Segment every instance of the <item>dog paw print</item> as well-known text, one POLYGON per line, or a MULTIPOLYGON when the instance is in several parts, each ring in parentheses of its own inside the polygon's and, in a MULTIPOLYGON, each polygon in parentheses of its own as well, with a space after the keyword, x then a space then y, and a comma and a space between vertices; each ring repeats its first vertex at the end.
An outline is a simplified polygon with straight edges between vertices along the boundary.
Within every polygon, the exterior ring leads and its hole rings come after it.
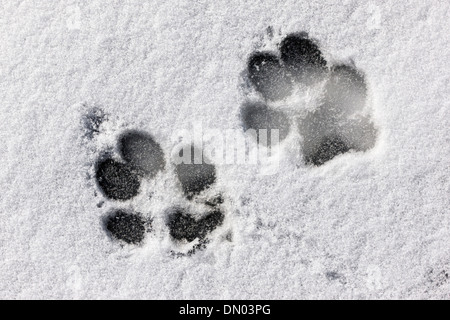
MULTIPOLYGON (((173 165, 178 182, 176 184, 187 203, 183 205, 174 206, 168 203, 169 208, 164 211, 165 216, 165 226, 174 244, 175 248, 186 245, 193 245, 187 253, 192 254, 197 249, 205 247, 210 234, 223 223, 225 217, 222 209, 223 197, 219 195, 200 197, 204 193, 212 190, 217 178, 215 166, 206 161, 198 164, 194 162, 194 153, 203 152, 191 146, 187 146, 178 152, 186 161, 173 165), (204 211, 200 214, 194 214, 189 210, 193 206, 199 207, 204 211)), ((143 182, 158 178, 169 166, 166 162, 165 154, 159 143, 150 135, 141 131, 126 131, 118 138, 116 151, 110 151, 100 156, 95 167, 95 178, 97 185, 103 196, 121 206, 141 194, 143 182)), ((104 228, 111 237, 119 242, 131 244, 142 244, 147 234, 153 232, 153 219, 150 213, 144 214, 132 210, 114 209, 107 214, 103 221, 104 228)), ((147 210, 151 212, 151 207, 147 210)))
MULTIPOLYGON (((250 55, 247 65, 247 82, 251 88, 246 101, 242 106, 240 112, 243 130, 254 129, 257 133, 262 129, 267 130, 268 136, 264 143, 271 143, 271 132, 278 129, 278 138, 280 142, 288 137, 293 128, 297 128, 301 138, 302 153, 304 161, 307 165, 321 166, 339 155, 349 152, 357 152, 369 150, 375 145, 377 131, 372 120, 368 103, 368 88, 363 73, 351 65, 340 64, 329 66, 317 43, 304 33, 288 34, 280 43, 276 52, 256 51, 250 55)), ((258 133, 257 136, 258 142, 262 142, 258 133)))

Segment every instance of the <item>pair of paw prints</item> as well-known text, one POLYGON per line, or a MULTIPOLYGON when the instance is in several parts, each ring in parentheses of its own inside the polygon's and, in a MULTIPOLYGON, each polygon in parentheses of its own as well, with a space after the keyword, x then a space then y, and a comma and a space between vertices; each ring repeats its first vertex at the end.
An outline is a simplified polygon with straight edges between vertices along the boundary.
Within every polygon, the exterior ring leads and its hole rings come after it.
MULTIPOLYGON (((252 129, 256 130, 265 129, 270 133, 273 129, 278 130, 280 143, 289 136, 292 127, 296 127, 301 137, 302 154, 305 163, 320 166, 337 156, 352 151, 366 151, 374 146, 377 132, 368 112, 367 100, 368 90, 364 75, 353 66, 341 64, 329 66, 317 44, 304 33, 286 35, 279 46, 279 52, 257 51, 248 58, 247 73, 248 82, 256 93, 256 99, 249 99, 241 108, 241 117, 244 130, 252 129)), ((272 143, 270 134, 265 142, 272 143)), ((257 135, 258 142, 262 143, 259 135, 257 135)))
MULTIPOLYGON (((341 64, 330 66, 316 43, 303 33, 287 35, 279 45, 279 52, 258 51, 251 54, 247 66, 247 79, 252 90, 241 108, 241 119, 244 130, 253 129, 257 132, 256 138, 260 144, 259 130, 266 129, 269 135, 265 143, 271 143, 271 130, 277 129, 280 142, 287 139, 296 128, 301 137, 302 154, 305 164, 320 166, 339 155, 353 151, 366 151, 374 146, 377 133, 368 108, 368 90, 364 75, 353 66, 341 64)), ((169 166, 162 148, 151 135, 141 131, 126 131, 118 139, 116 152, 102 154, 95 165, 95 177, 98 187, 106 198, 123 204, 138 196, 142 191, 142 182, 159 178, 159 173, 174 168, 179 190, 188 202, 200 201, 204 212, 199 217, 184 207, 171 206, 166 212, 165 227, 175 244, 192 243, 197 240, 187 254, 204 247, 210 234, 224 222, 223 204, 224 200, 220 194, 211 195, 206 190, 214 186, 217 179, 215 166, 204 160, 200 165, 195 163, 194 154, 202 151, 190 146, 179 151, 181 157, 185 151, 192 161, 169 166), (206 192, 206 198, 198 197, 206 192)), ((110 236, 118 241, 130 244, 139 244, 143 242, 147 234, 154 231, 152 218, 132 210, 117 209, 108 213, 103 222, 105 228, 110 236)), ((100 125, 107 118, 100 110, 96 109, 84 119, 89 138, 100 132, 100 125)))
MULTIPOLYGON (((117 156, 111 153, 101 155, 95 167, 95 177, 98 187, 106 198, 114 201, 125 202, 132 199, 140 194, 142 181, 146 180, 157 179, 159 173, 167 169, 166 159, 163 150, 151 135, 141 131, 125 131, 118 139, 116 151, 117 156)), ((172 207, 166 210, 166 226, 173 241, 178 244, 183 243, 190 243, 197 239, 196 249, 204 246, 207 242, 208 234, 222 224, 224 219, 224 214, 221 206, 223 199, 220 194, 206 200, 202 200, 205 211, 201 218, 194 217, 186 208, 172 207)), ((194 163, 194 153, 202 152, 191 146, 179 150, 179 155, 183 157, 183 152, 189 152, 186 156, 192 160, 174 165, 179 187, 187 201, 191 201, 215 184, 217 178, 215 166, 204 162, 199 164, 194 163)), ((105 228, 113 239, 130 244, 141 244, 147 233, 152 232, 152 218, 136 212, 118 209, 110 212, 106 217, 103 222, 105 228)))

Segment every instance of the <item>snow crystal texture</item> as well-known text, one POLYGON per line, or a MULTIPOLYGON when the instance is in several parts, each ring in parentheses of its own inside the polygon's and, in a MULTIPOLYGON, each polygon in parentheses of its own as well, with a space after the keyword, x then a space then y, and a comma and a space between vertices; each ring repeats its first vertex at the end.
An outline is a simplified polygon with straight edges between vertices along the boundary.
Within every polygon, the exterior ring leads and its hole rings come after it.
MULTIPOLYGON (((0 2, 0 299, 362 299, 450 299, 450 68, 450 2, 442 0, 424 1, 295 0, 141 1, 31 1, 9 0, 0 2), (289 35, 303 32, 315 41, 329 66, 352 66, 363 75, 369 108, 359 127, 342 126, 341 137, 325 141, 315 133, 314 116, 330 119, 314 102, 316 89, 306 92, 295 105, 272 101, 263 106, 264 114, 242 109, 263 103, 249 81, 248 60, 256 51, 278 53, 280 43, 289 35), (170 160, 178 138, 173 132, 201 123, 206 128, 242 130, 262 122, 282 127, 278 170, 269 174, 262 168, 234 165, 202 165, 190 171, 208 182, 198 190, 190 186, 196 178, 170 160), (126 131, 150 136, 143 144, 159 151, 150 155, 131 147, 125 150, 119 143, 126 131), (311 155, 316 144, 337 150, 333 156, 311 155), (109 180, 97 181, 99 162, 106 161, 109 180), (353 152, 346 142, 355 130, 365 137, 356 141, 353 152), (104 187, 118 199, 107 198, 104 187), (133 174, 124 182, 122 172, 133 174)), ((340 95, 331 84, 328 93, 340 95)))

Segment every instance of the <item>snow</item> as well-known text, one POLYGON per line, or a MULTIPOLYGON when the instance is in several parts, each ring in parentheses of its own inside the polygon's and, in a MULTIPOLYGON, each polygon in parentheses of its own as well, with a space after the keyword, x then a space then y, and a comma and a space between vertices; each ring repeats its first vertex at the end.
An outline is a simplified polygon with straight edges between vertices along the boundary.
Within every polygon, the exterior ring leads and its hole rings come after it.
POLYGON ((292 0, 260 1, 108 1, 28 1, 10 0, 0 3, 0 149, 0 299, 100 299, 104 298, 155 299, 370 299, 391 298, 450 299, 450 241, 450 105, 448 97, 450 85, 450 4, 446 1, 304 1, 292 0), (304 31, 318 41, 326 59, 333 64, 352 62, 366 77, 374 122, 378 130, 375 147, 363 153, 346 153, 317 168, 302 163, 298 133, 293 132, 279 149, 280 161, 277 173, 269 174, 256 166, 218 165, 216 189, 224 194, 225 222, 211 234, 211 244, 191 256, 178 258, 169 252, 175 248, 165 223, 168 208, 187 205, 194 211, 200 210, 197 204, 189 204, 179 189, 170 155, 177 140, 177 130, 189 129, 199 123, 214 130, 240 129, 240 108, 247 98, 244 81, 247 57, 256 49, 273 49, 288 33, 304 31), (142 194, 125 203, 105 199, 95 182, 94 165, 102 151, 114 149, 121 132, 134 129, 149 132, 164 150, 168 167, 154 179, 144 182, 142 194), (153 218, 153 230, 141 246, 123 245, 107 236, 101 221, 111 209, 131 209, 153 218), (89 140, 81 121, 93 108, 100 108, 108 116, 99 133, 89 140), (274 30, 272 40, 266 32, 269 26, 274 30))

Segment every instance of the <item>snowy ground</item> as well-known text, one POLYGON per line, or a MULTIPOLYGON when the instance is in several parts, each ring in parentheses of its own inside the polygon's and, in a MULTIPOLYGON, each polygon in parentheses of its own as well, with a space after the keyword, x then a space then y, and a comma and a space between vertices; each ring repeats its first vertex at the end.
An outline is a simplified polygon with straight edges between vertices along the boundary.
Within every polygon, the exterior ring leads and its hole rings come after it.
POLYGON ((0 190, 0 298, 89 298, 219 299, 224 298, 311 299, 450 298, 450 104, 448 96, 450 85, 450 5, 448 1, 282 1, 76 1, 33 1, 5 0, 0 3, 0 190), (247 97, 242 83, 248 57, 257 48, 274 48, 288 33, 305 31, 318 42, 329 63, 352 63, 365 74, 371 103, 371 116, 378 130, 375 146, 366 152, 346 153, 317 168, 303 164, 294 133, 282 146, 279 171, 269 176, 247 166, 218 165, 216 189, 223 193, 225 222, 211 234, 211 244, 189 257, 177 257, 170 253, 175 248, 164 222, 168 207, 190 205, 180 192, 170 158, 174 131, 201 122, 204 127, 220 129, 240 129, 240 110, 247 97), (166 170, 143 187, 145 192, 131 201, 118 202, 104 198, 93 178, 95 162, 103 151, 115 147, 117 138, 126 129, 142 130, 152 134, 166 154, 166 170), (109 237, 102 223, 106 213, 115 208, 133 209, 153 219, 153 230, 141 245, 125 245, 109 237), (92 139, 87 138, 82 119, 94 108, 101 108, 108 118, 92 139))

